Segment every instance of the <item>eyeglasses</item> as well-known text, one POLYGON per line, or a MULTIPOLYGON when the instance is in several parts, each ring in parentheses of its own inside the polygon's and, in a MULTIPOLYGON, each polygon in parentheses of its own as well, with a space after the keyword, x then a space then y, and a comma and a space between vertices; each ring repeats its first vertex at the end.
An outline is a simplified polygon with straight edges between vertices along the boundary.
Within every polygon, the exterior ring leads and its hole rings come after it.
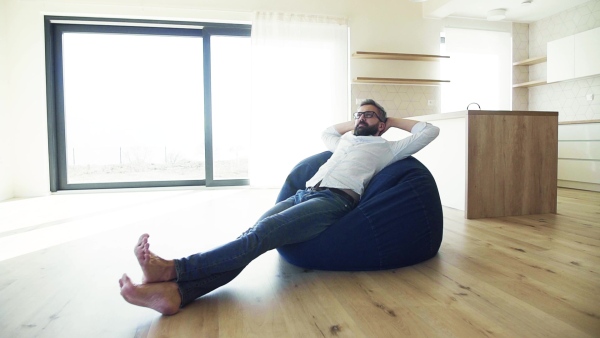
POLYGON ((367 111, 363 112, 355 112, 354 114, 354 118, 356 119, 360 119, 361 115, 364 115, 365 118, 370 118, 374 116, 377 117, 378 120, 382 122, 385 122, 373 111, 367 111))

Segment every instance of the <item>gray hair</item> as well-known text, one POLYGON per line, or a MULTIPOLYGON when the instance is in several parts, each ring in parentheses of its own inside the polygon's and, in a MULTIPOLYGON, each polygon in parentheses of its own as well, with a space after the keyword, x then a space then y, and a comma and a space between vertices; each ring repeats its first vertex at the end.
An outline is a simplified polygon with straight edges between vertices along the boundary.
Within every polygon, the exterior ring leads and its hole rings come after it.
POLYGON ((365 99, 360 103, 359 107, 361 107, 365 105, 372 105, 376 107, 379 111, 380 118, 385 122, 387 121, 387 113, 383 107, 378 103, 372 99, 365 99))

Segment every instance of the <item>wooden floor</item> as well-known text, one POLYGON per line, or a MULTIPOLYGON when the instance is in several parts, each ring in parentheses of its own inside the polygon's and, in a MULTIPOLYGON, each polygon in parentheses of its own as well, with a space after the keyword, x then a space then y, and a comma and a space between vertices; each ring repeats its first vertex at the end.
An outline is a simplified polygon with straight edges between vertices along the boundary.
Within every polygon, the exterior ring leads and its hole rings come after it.
POLYGON ((165 317, 151 310, 130 305, 119 296, 118 280, 124 271, 139 282, 141 274, 131 250, 140 233, 150 232, 152 249, 165 257, 172 258, 207 249, 240 234, 275 200, 275 190, 206 188, 193 190, 58 195, 0 203, 0 337, 327 337, 331 336, 382 337, 600 337, 600 193, 561 189, 558 193, 558 214, 465 221, 460 211, 444 208, 445 232, 440 253, 431 260, 408 268, 375 272, 341 272, 307 271, 285 263, 274 250, 258 258, 236 280, 191 304, 175 316, 165 317))

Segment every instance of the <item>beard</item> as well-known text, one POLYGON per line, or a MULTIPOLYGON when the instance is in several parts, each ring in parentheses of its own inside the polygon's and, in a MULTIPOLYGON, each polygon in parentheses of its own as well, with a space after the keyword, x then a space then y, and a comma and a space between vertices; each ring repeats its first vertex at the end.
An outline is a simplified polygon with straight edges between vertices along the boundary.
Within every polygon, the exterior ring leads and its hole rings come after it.
POLYGON ((378 125, 369 126, 369 125, 361 123, 356 126, 354 130, 354 135, 357 136, 376 136, 378 132, 378 125))

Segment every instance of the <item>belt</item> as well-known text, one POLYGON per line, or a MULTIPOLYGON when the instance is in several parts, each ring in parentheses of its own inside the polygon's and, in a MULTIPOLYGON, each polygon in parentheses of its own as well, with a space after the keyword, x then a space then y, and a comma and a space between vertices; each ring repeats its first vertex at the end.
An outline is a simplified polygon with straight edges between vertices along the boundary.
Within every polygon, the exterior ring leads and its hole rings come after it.
POLYGON ((344 199, 348 202, 353 206, 355 205, 357 201, 349 194, 341 189, 324 187, 317 186, 315 187, 310 187, 306 189, 309 191, 319 191, 328 190, 338 195, 344 199))

